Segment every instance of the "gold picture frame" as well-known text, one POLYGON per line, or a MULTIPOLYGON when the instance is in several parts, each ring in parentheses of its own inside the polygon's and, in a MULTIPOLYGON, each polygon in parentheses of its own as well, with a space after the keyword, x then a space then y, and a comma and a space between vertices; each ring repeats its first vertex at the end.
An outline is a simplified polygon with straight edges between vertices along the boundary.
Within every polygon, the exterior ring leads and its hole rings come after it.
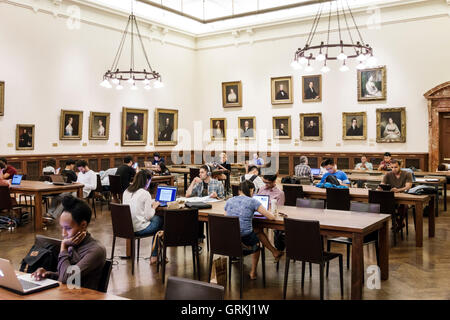
POLYGON ((402 107, 400 108, 396 108, 376 109, 376 126, 377 130, 376 137, 376 142, 381 143, 402 143, 406 142, 406 108, 402 107), (392 123, 390 123, 390 119, 392 119, 392 123))
POLYGON ((322 100, 322 75, 318 74, 320 75, 312 75, 302 76, 302 101, 305 102, 321 102, 322 100), (309 83, 312 82, 313 84, 313 90, 307 90, 310 88, 309 83), (316 88, 318 87, 318 93, 316 89, 316 88))
POLYGON ((173 146, 177 145, 178 141, 177 137, 178 133, 178 110, 174 109, 162 109, 158 108, 155 112, 155 146, 165 146, 169 145, 173 146))
POLYGON ((226 140, 227 120, 226 118, 210 118, 210 131, 211 141, 215 141, 226 140), (218 121, 219 127, 216 126, 218 121))
POLYGON ((60 140, 82 140, 83 115, 83 111, 61 110, 60 123, 60 140))
POLYGON ((90 112, 89 123, 89 140, 109 140, 110 120, 110 113, 94 112, 90 112), (101 123, 98 121, 102 121, 101 123))
POLYGON ((222 85, 222 98, 223 106, 224 108, 231 107, 242 107, 242 85, 241 81, 236 81, 232 82, 223 82, 222 85), (236 92, 237 89, 237 94, 236 92))
POLYGON ((272 121, 273 127, 273 138, 276 139, 291 139, 291 116, 278 116, 271 118, 274 120, 272 121), (283 127, 288 127, 285 129, 280 127, 283 125, 283 127))
POLYGON ((121 142, 122 146, 147 146, 148 126, 148 109, 139 109, 123 107, 122 112, 121 142))
POLYGON ((4 114, 4 110, 5 92, 5 83, 4 81, 0 81, 0 116, 3 116, 4 114))
POLYGON ((380 67, 357 70, 357 93, 358 101, 362 102, 365 101, 382 101, 386 100, 386 93, 387 89, 386 84, 386 66, 380 66, 380 67), (368 85, 368 82, 372 75, 372 85, 368 85))
POLYGON ((239 139, 243 139, 250 140, 256 139, 256 117, 238 117, 238 119, 239 139), (249 123, 248 128, 249 129, 245 130, 245 122, 248 121, 249 123))
POLYGON ((350 113, 346 112, 342 112, 343 129, 342 134, 343 140, 367 140, 367 116, 366 112, 352 112, 350 113), (354 127, 352 126, 354 118, 356 120, 356 124, 354 127))
POLYGON ((322 113, 300 113, 300 139, 303 141, 322 141, 323 137, 322 136, 322 113), (311 120, 314 123, 318 122, 315 129, 314 126, 309 126, 311 120), (305 124, 308 123, 308 125, 305 124), (305 131, 308 130, 308 132, 305 131))
POLYGON ((272 105, 281 104, 293 104, 293 95, 294 97, 292 86, 292 76, 287 76, 283 77, 271 77, 271 101, 272 105), (277 85, 280 90, 277 93, 277 85), (286 91, 284 88, 287 88, 287 93, 286 91))
POLYGON ((35 132, 35 125, 33 124, 17 124, 16 127, 16 150, 34 150, 35 132), (24 130, 28 130, 25 133, 24 130), (31 136, 29 135, 31 130, 31 136))

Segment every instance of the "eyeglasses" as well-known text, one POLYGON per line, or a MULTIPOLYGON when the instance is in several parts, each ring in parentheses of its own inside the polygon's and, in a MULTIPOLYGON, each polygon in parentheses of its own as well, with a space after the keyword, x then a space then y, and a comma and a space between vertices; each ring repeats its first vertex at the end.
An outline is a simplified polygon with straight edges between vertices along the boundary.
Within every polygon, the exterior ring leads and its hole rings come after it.
POLYGON ((332 167, 330 168, 325 169, 328 171, 334 171, 334 167, 332 167))

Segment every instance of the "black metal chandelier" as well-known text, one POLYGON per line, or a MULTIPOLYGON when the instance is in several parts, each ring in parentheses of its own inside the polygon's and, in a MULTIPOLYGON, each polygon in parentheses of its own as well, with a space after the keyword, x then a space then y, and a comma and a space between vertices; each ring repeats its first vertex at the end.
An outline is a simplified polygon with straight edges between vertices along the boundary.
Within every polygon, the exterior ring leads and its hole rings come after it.
POLYGON ((314 70, 311 64, 314 60, 324 64, 320 70, 325 73, 331 70, 326 62, 334 60, 343 62, 339 69, 344 72, 349 70, 347 61, 350 59, 356 59, 359 63, 356 68, 363 69, 375 66, 378 60, 374 57, 372 47, 364 42, 360 31, 355 21, 354 17, 347 0, 336 0, 334 1, 328 1, 328 30, 326 36, 326 40, 314 45, 312 43, 316 35, 317 28, 324 12, 325 3, 321 3, 313 22, 311 29, 304 47, 297 50, 293 61, 291 65, 294 69, 299 70, 305 66, 305 71, 310 72, 314 70), (338 34, 340 41, 330 42, 331 22, 331 16, 334 11, 333 4, 335 4, 338 34), (343 37, 347 32, 348 36, 348 42, 344 42, 343 37), (355 35, 351 30, 352 27, 348 20, 352 20, 355 35), (345 27, 341 29, 341 22, 343 25, 345 21, 345 27))
POLYGON ((162 78, 160 74, 152 69, 144 45, 133 10, 133 0, 131 1, 131 12, 118 49, 111 68, 104 74, 103 81, 99 84, 106 88, 112 88, 112 84, 115 84, 117 90, 122 90, 125 82, 129 84, 131 90, 137 90, 138 88, 137 83, 142 83, 145 89, 150 91, 152 82, 154 88, 159 88, 163 87, 162 78), (134 29, 136 30, 137 36, 141 45, 142 49, 148 68, 141 71, 135 69, 134 56, 134 29), (126 39, 129 32, 131 28, 130 36, 131 58, 129 70, 120 70, 118 66, 126 39))

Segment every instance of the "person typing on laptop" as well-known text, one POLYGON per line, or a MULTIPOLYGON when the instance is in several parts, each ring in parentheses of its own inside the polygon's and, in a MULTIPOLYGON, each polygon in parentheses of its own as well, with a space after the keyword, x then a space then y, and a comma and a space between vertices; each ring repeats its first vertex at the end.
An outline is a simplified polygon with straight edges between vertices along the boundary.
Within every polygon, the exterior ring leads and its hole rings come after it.
POLYGON ((254 183, 248 180, 245 180, 239 184, 239 195, 232 198, 227 201, 225 207, 226 215, 239 217, 240 230, 242 243, 248 247, 251 247, 252 252, 252 267, 249 275, 252 280, 256 279, 256 271, 260 253, 257 247, 260 241, 273 255, 277 262, 282 257, 283 253, 275 248, 270 242, 261 228, 253 228, 252 223, 255 211, 269 219, 274 220, 275 216, 265 208, 257 199, 253 198, 255 187, 254 183))
MULTIPOLYGON (((136 236, 142 236, 153 235, 158 231, 162 229, 163 223, 163 219, 159 216, 155 214, 155 209, 159 206, 160 202, 153 201, 149 191, 148 190, 152 176, 152 172, 144 169, 138 172, 135 176, 131 185, 123 192, 123 204, 128 204, 130 207, 134 231, 136 236)), ((151 256, 150 263, 154 265, 157 261, 158 244, 157 241, 151 256)))
POLYGON ((65 284, 73 272, 68 272, 69 267, 73 266, 77 266, 81 272, 80 277, 82 287, 97 290, 101 276, 106 257, 106 251, 105 247, 91 236, 87 229, 91 219, 92 212, 89 206, 83 201, 70 195, 63 197, 63 212, 60 218, 60 224, 63 238, 60 251, 58 258, 57 272, 51 272, 41 268, 37 269, 31 276, 36 280, 41 280, 46 278, 55 279, 65 284))

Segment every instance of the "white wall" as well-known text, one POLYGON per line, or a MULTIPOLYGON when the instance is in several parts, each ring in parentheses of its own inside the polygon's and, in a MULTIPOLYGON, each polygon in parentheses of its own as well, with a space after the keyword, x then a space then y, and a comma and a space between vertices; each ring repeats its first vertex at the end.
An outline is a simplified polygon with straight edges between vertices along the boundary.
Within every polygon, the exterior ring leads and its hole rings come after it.
MULTIPOLYGON (((131 91, 125 89, 119 92, 114 89, 106 89, 99 86, 103 74, 112 64, 121 36, 120 32, 99 26, 82 23, 80 30, 71 30, 67 27, 65 18, 57 17, 44 13, 0 3, 0 73, 0 79, 6 83, 5 107, 5 115, 0 118, 0 154, 6 155, 11 154, 33 153, 37 154, 56 153, 118 152, 123 151, 153 150, 154 146, 148 145, 154 142, 153 132, 155 107, 179 109, 179 126, 192 130, 192 111, 195 107, 190 85, 193 81, 195 66, 195 51, 157 41, 144 40, 153 68, 161 73, 166 86, 161 89, 131 91), (121 147, 121 117, 122 107, 149 109, 149 126, 148 143, 146 147, 121 147), (61 109, 78 110, 84 111, 82 141, 59 141, 59 122, 61 109), (111 112, 111 122, 110 139, 106 141, 88 140, 89 111, 111 112), (23 124, 35 124, 36 136, 34 151, 15 151, 15 130, 18 123, 23 124), (58 147, 53 147, 52 143, 58 143, 58 147), (8 147, 10 142, 14 147, 8 147)), ((125 47, 122 60, 129 64, 129 52, 125 47)), ((120 30, 125 27, 126 19, 122 18, 116 24, 120 30)), ((136 65, 142 65, 142 57, 138 55, 136 65)))
MULTIPOLYGON (((297 47, 303 47, 307 37, 290 37, 277 40, 264 40, 248 43, 200 50, 197 55, 199 71, 199 99, 204 115, 203 126, 209 126, 209 118, 223 115, 227 118, 228 128, 238 129, 238 117, 256 115, 257 128, 271 130, 272 126, 272 116, 292 116, 292 140, 280 142, 279 149, 283 151, 303 150, 308 151, 378 152, 388 150, 403 152, 428 152, 428 122, 427 103, 423 95, 430 88, 449 80, 450 70, 450 63, 448 59, 450 20, 448 16, 400 23, 382 25, 379 30, 362 29, 364 39, 371 44, 380 64, 387 66, 387 98, 386 102, 358 103, 357 98, 357 72, 354 63, 346 73, 339 72, 337 63, 330 64, 334 70, 323 76, 323 97, 321 103, 302 103, 302 75, 307 74, 303 71, 294 71, 289 64, 297 47), (406 143, 389 144, 376 142, 376 108, 406 107, 407 131, 406 143), (342 112, 363 112, 367 112, 368 141, 356 141, 342 140, 342 112), (299 146, 294 146, 294 140, 300 138, 299 125, 299 113, 321 112, 323 119, 323 142, 300 142, 299 146), (294 105, 271 106, 270 77, 293 75, 294 105), (243 108, 223 109, 221 98, 221 82, 242 80, 243 92, 243 108)), ((255 142, 259 149, 264 149, 268 138, 255 142)), ((202 42, 212 46, 211 39, 206 39, 202 42)), ((311 74, 321 74, 317 67, 311 74)), ((295 31, 293 27, 285 33, 295 31)))

